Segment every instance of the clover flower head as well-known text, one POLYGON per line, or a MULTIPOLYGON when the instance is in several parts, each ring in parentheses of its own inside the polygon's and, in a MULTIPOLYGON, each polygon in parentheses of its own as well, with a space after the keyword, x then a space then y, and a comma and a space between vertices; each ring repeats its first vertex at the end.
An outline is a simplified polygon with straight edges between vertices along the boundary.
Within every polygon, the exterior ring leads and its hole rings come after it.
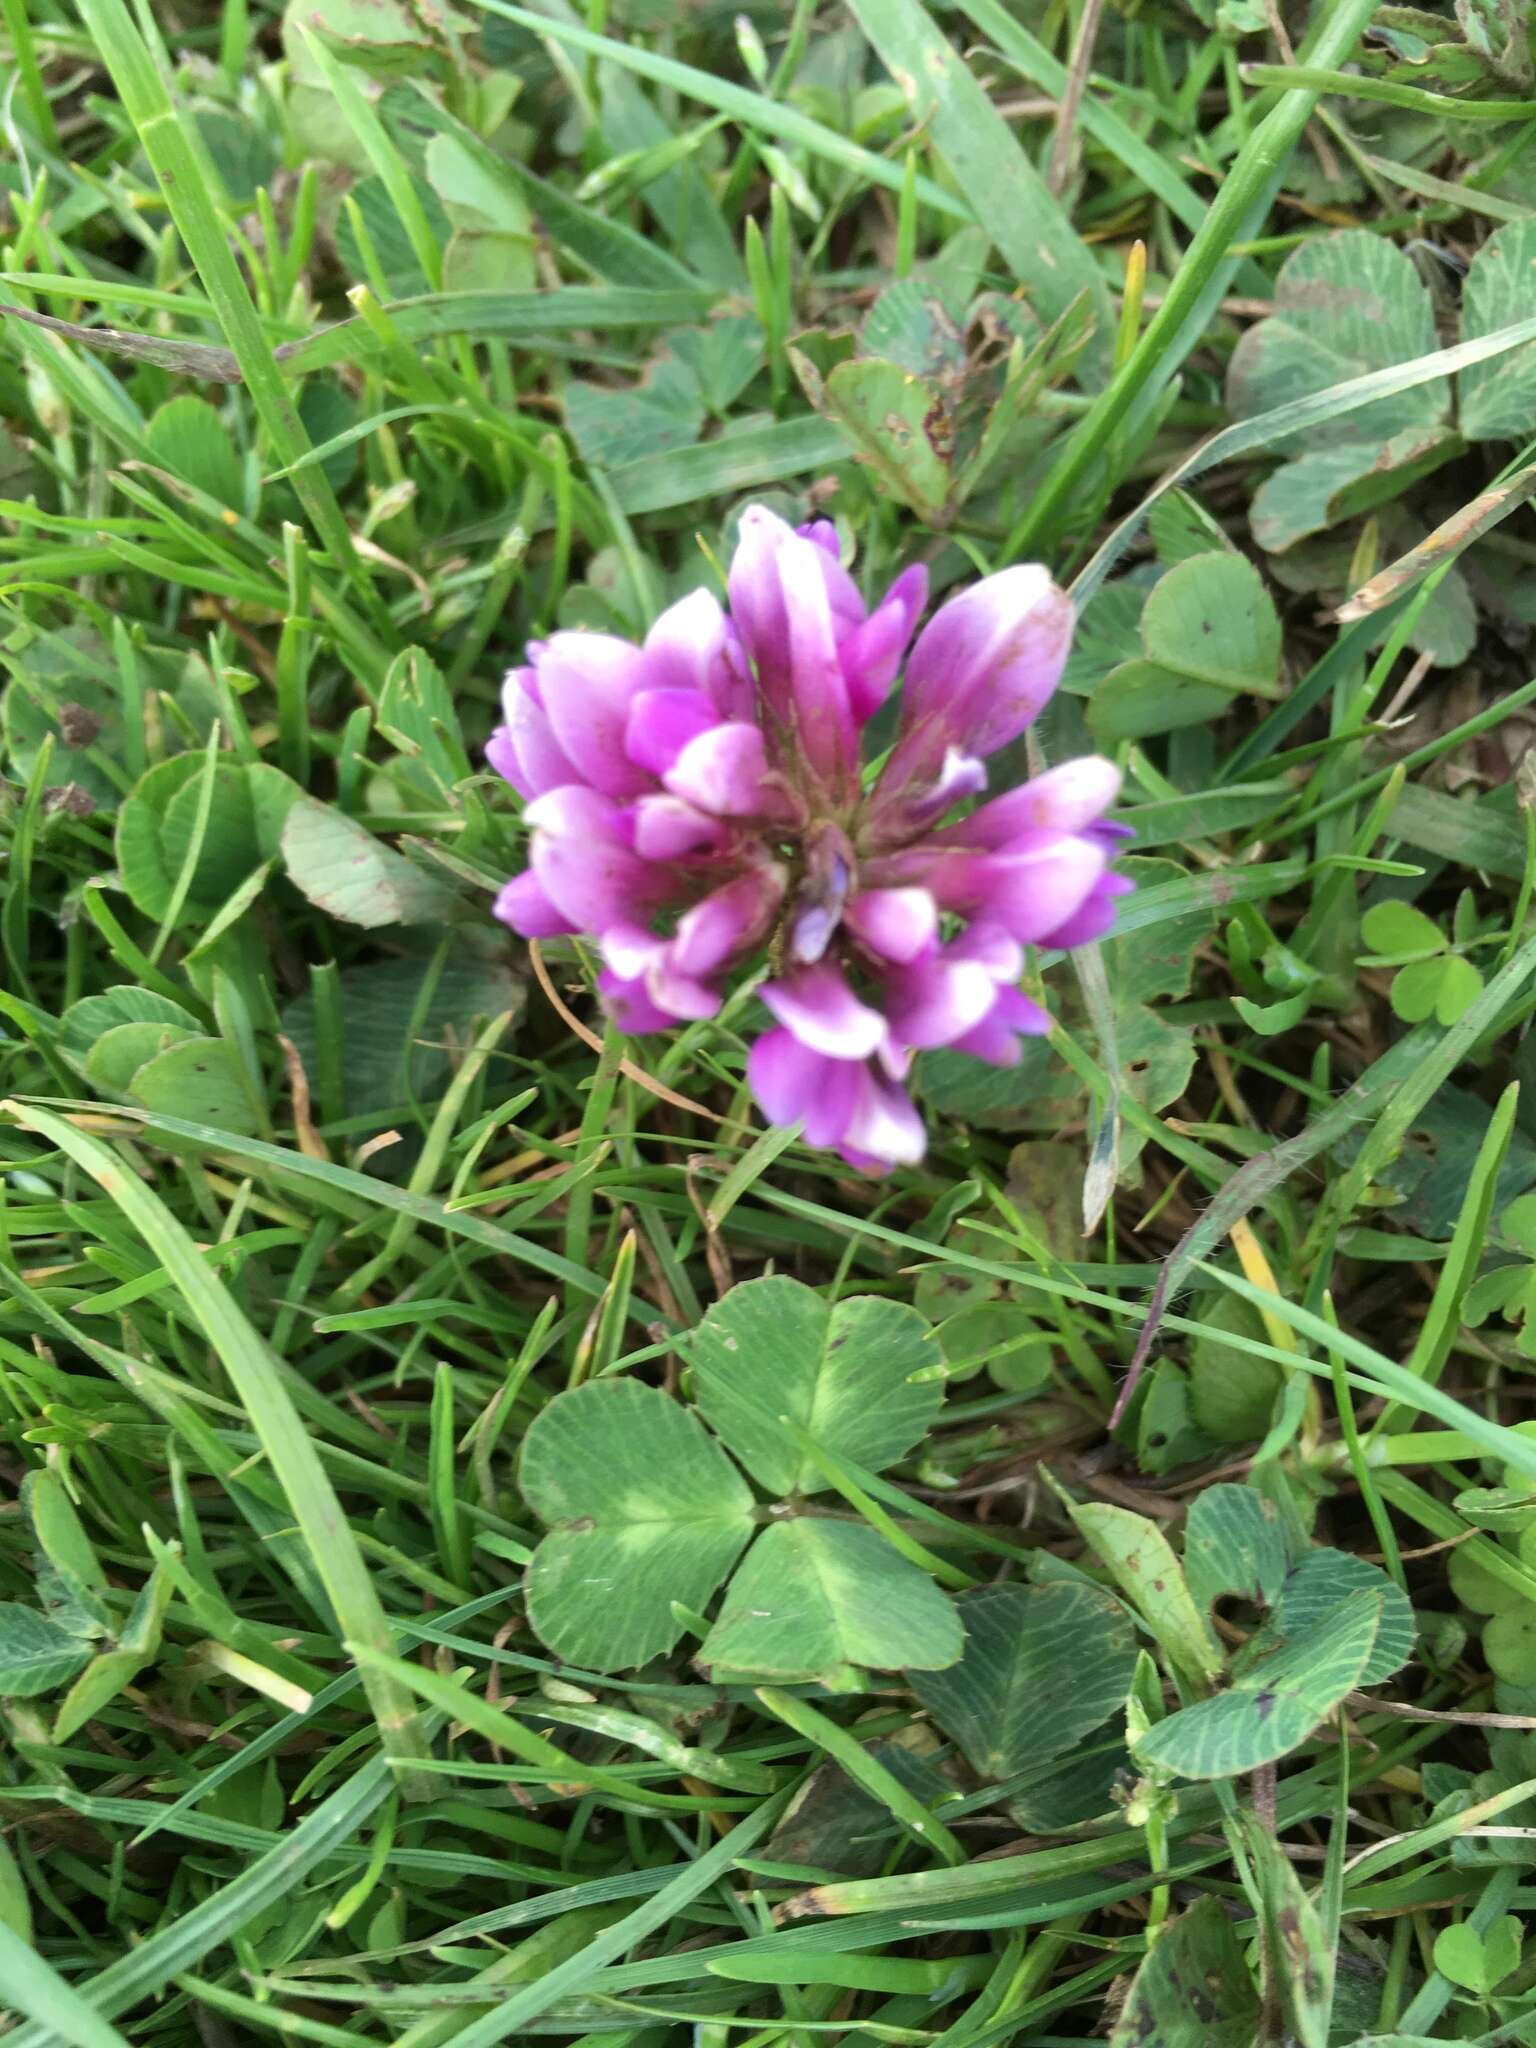
POLYGON ((841 563, 835 528, 824 520, 795 530, 760 505, 745 511, 728 579, 729 613, 704 589, 665 610, 639 645, 597 631, 560 631, 533 645, 505 681, 503 723, 486 747, 490 762, 525 798, 531 865, 500 891, 495 913, 526 938, 589 934, 604 963, 598 986, 621 1029, 644 1034, 715 1014, 732 977, 767 956, 770 976, 757 991, 774 1022, 749 1051, 749 1083, 771 1123, 804 1122, 805 1138, 869 1172, 921 1159, 925 1127, 904 1085, 916 1052, 945 1046, 1003 1066, 1021 1058, 1020 1037, 1047 1031, 1048 1016, 1019 986, 1027 945, 1073 948, 1105 933, 1128 882, 1110 866, 1127 829, 1105 820, 1120 774, 1103 758, 1074 759, 986 802, 986 759, 1018 736, 1051 696, 1067 658, 1075 619, 1071 602, 1039 565, 1010 566, 949 598, 910 644, 928 593, 924 568, 907 569, 871 610, 841 563), (893 744, 872 781, 862 772, 861 737, 906 662, 893 744))

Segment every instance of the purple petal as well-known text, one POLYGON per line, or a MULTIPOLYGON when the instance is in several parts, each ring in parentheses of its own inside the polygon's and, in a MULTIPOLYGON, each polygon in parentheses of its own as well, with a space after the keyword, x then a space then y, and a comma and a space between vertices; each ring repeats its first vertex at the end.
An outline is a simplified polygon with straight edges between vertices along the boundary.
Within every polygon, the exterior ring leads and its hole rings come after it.
POLYGON ((560 746, 542 701, 538 678, 533 667, 513 668, 504 679, 503 698, 506 744, 496 765, 525 799, 535 799, 551 789, 587 780, 560 746))
POLYGON ((1045 1035, 1049 1030, 1051 1021, 1047 1013, 1019 990, 999 987, 993 1008, 973 1029, 955 1041, 951 1049, 999 1066, 1015 1066, 1021 1057, 1020 1035, 1045 1035))
POLYGON ((718 820, 708 816, 678 797, 660 794, 639 797, 632 809, 635 851, 648 861, 671 861, 704 851, 717 850, 726 840, 727 830, 718 820))
POLYGON ((803 523, 794 529, 798 536, 814 543, 830 556, 833 561, 841 563, 841 546, 835 523, 827 519, 817 519, 803 523))
POLYGON ((602 935, 601 944, 604 960, 617 985, 634 992, 642 989, 653 1011, 672 1021, 701 1019, 714 1015, 720 1007, 720 996, 693 975, 678 970, 672 941, 656 936, 639 926, 626 923, 611 928, 602 935))
POLYGON ((883 768, 873 796, 870 821, 876 843, 901 845, 918 833, 938 824, 958 803, 987 789, 987 773, 983 761, 952 746, 948 748, 933 780, 925 786, 923 781, 905 782, 898 749, 883 768))
POLYGON ((880 1013, 857 999, 840 970, 826 963, 797 970, 777 981, 764 984, 759 993, 779 1023, 787 1027, 806 1048, 837 1060, 863 1060, 875 1051, 886 1035, 886 1022, 880 1013))
POLYGON ((860 1068, 850 1062, 830 1059, 807 1048, 787 1028, 768 1031, 753 1044, 748 1059, 748 1081, 768 1123, 783 1126, 804 1122, 806 1142, 817 1147, 834 1146, 841 1139, 859 1090, 860 1068))
POLYGON ((1023 971, 1024 961, 1023 949, 1019 942, 998 926, 981 921, 971 925, 945 949, 947 958, 976 961, 984 966, 996 983, 1015 983, 1023 971))
POLYGON ((490 767, 525 797, 534 793, 522 787, 522 772, 510 729, 504 725, 496 728, 487 740, 484 751, 490 767))
POLYGON ((854 717, 862 726, 883 703, 927 598, 928 576, 926 568, 916 564, 896 579, 879 605, 840 642, 839 655, 854 717))
POLYGON ((960 855, 935 867, 928 881, 942 904, 977 915, 1024 943, 1039 943, 1078 912, 1105 870, 1105 849, 1087 837, 1062 837, 1037 848, 990 854, 960 855))
POLYGON ((838 653, 837 611, 857 608, 845 621, 845 631, 863 619, 863 608, 850 581, 817 543, 801 538, 766 508, 752 505, 741 515, 739 543, 728 576, 732 614, 745 651, 752 661, 765 708, 815 774, 839 787, 846 783, 856 764, 856 731, 838 653))
POLYGON ((1101 824, 1102 816, 1118 795, 1123 775, 1109 760, 1091 756, 1066 762, 986 804, 956 826, 947 829, 945 836, 979 847, 999 848, 1027 833, 1044 831, 1078 833, 1101 824))
POLYGON ((707 695, 723 711, 717 693, 728 680, 725 676, 728 624, 719 602, 710 591, 701 587, 663 612, 649 629, 644 642, 647 680, 651 688, 694 691, 707 695))
POLYGON ((625 749, 631 762, 660 778, 666 774, 689 741, 721 723, 711 698, 698 691, 683 689, 651 689, 636 694, 629 707, 625 735, 625 749))
POLYGON ((766 938, 783 897, 786 879, 782 867, 764 866, 711 893, 680 917, 670 951, 671 964, 681 973, 694 976, 712 974, 731 959, 751 952, 766 938))
POLYGON ((950 1045, 976 1026, 994 1006, 998 992, 996 980, 981 962, 939 957, 919 963, 893 976, 886 985, 886 1012, 892 1033, 898 1042, 921 1050, 950 1045))
POLYGON ((524 814, 535 827, 530 853, 531 866, 548 898, 575 928, 597 932, 627 921, 642 922, 664 902, 674 886, 666 871, 639 857, 626 843, 627 820, 611 800, 592 789, 574 785, 545 793, 524 814))
POLYGON ((637 1036, 671 1029, 677 1020, 653 1002, 642 980, 627 980, 607 968, 598 976, 598 987, 608 1012, 622 1032, 637 1036))
POLYGON ((925 952, 938 936, 938 908, 931 894, 921 887, 865 890, 848 906, 845 922, 857 938, 871 951, 885 959, 906 965, 925 952))
POLYGON ((713 815, 724 817, 784 816, 787 802, 776 779, 771 777, 763 734, 755 724, 721 723, 689 740, 664 778, 669 791, 713 815))
POLYGON ((862 1172, 884 1171, 895 1165, 920 1163, 926 1149, 926 1134, 921 1117, 903 1089, 875 1074, 869 1067, 858 1068, 859 1086, 852 1112, 837 1148, 846 1161, 862 1172))
POLYGON ((1113 927, 1116 899, 1132 891, 1135 885, 1127 877, 1108 874, 1101 878, 1077 912, 1044 936, 1041 943, 1050 947, 1065 950, 1090 943, 1104 936, 1113 927))
POLYGON ((822 958, 841 922, 853 877, 853 851, 840 826, 825 822, 813 828, 802 841, 803 873, 791 921, 789 953, 792 960, 802 965, 813 965, 822 958))
POLYGON ((569 759, 581 764, 581 778, 609 796, 633 796, 653 786, 652 778, 631 760, 624 746, 630 705, 647 682, 647 660, 641 650, 614 636, 592 632, 562 631, 552 637, 538 662, 539 689, 555 738, 569 759))
POLYGON ((1016 737, 1035 717, 1054 691, 1069 652, 1075 615, 1071 602, 1040 565, 1017 565, 983 580, 945 603, 920 635, 907 666, 898 739, 888 770, 895 786, 930 776, 951 746, 985 757, 1016 737))
MULTIPOLYGON (((855 772, 857 761, 857 730, 840 657, 832 587, 823 556, 812 544, 794 538, 781 550, 780 565, 787 605, 794 734, 810 766, 830 786, 839 787, 855 772)), ((849 589, 861 621, 864 609, 850 583, 849 589)))
POLYGON ((553 904, 532 872, 527 870, 505 884, 496 897, 492 913, 524 938, 538 939, 566 934, 577 929, 553 904))

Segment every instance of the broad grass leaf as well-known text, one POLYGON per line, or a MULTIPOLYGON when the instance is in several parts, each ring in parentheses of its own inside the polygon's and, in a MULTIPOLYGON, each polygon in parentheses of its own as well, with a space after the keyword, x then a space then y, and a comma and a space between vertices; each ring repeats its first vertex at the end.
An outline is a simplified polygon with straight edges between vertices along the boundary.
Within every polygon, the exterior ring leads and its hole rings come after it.
POLYGON ((281 849, 290 877, 309 901, 340 920, 368 928, 399 924, 438 924, 455 920, 459 905, 452 891, 379 840, 363 825, 331 807, 304 797, 292 806, 282 830, 281 849))
POLYGON ((858 349, 860 356, 891 362, 914 374, 954 384, 963 376, 966 363, 965 341, 960 326, 932 285, 917 277, 908 277, 886 287, 873 302, 859 332, 858 349))
POLYGON ((660 355, 638 383, 617 387, 576 379, 566 386, 564 397, 566 423, 585 462, 608 470, 689 447, 698 440, 706 418, 695 372, 673 354, 660 355))
POLYGON ((1451 1982, 1483 1999, 1519 1966, 1522 1947, 1522 1924, 1513 1914, 1500 1917, 1482 1935, 1468 1920, 1441 1928, 1435 1939, 1433 1954, 1435 1968, 1451 1982))
POLYGON ((933 1670, 953 1664, 962 1652, 964 1637, 957 1607, 920 1571, 866 1524, 805 1517, 775 1524, 762 1533, 734 1577, 719 1616, 698 1653, 703 1664, 785 1680, 832 1679, 847 1668, 933 1670))
MULTIPOLYGON (((1467 1090, 1444 1084, 1416 1117, 1396 1157, 1381 1167, 1375 1181, 1398 1197, 1393 1210, 1394 1222, 1412 1233, 1437 1240, 1450 1239, 1467 1194, 1468 1182, 1492 1116, 1488 1106, 1467 1090)), ((1502 1209, 1536 1181, 1536 1143, 1517 1127, 1512 1135, 1498 1176, 1496 1202, 1502 1209)), ((1355 1160, 1365 1139, 1357 1129, 1334 1148, 1334 1157, 1347 1166, 1355 1160)))
MULTIPOLYGON (((1430 297, 1410 258, 1388 239, 1366 229, 1352 229, 1306 241, 1285 261, 1276 283, 1273 313, 1241 336, 1228 368, 1227 397, 1234 419, 1245 420, 1365 374, 1394 367, 1434 353, 1439 345, 1430 297)), ((1450 400, 1449 381, 1442 376, 1304 430, 1291 444, 1325 449, 1349 442, 1378 449, 1404 430, 1430 427, 1444 419, 1450 400)))
POLYGON ((1202 1780, 1238 1776, 1276 1760, 1306 1741, 1326 1715, 1360 1683, 1371 1657, 1384 1605, 1379 1594, 1362 1589, 1335 1606, 1318 1627, 1247 1669, 1228 1689, 1178 1711, 1150 1729, 1134 1746, 1141 1762, 1202 1780))
POLYGON ((1251 1487, 1220 1484, 1203 1489, 1191 1506, 1185 1525, 1184 1567, 1192 1598, 1202 1614, 1208 1614, 1217 1599, 1229 1594, 1266 1608, 1273 1606, 1283 1584, 1289 1562, 1284 1534, 1274 1505, 1251 1487))
POLYGON ((196 1032, 199 1027, 193 1014, 166 997, 135 985, 120 985, 80 999, 68 1007, 60 1022, 60 1049, 71 1063, 84 1068, 98 1042, 115 1028, 132 1023, 150 1023, 174 1031, 196 1032))
MULTIPOLYGON (((1195 954, 1215 934, 1218 919, 1213 905, 1196 899, 1184 914, 1166 919, 1119 937, 1113 933, 1103 942, 1106 976, 1122 1002, 1151 1003, 1160 997, 1179 999, 1187 995, 1193 978, 1195 954)), ((1140 888, 1183 880, 1186 871, 1172 860, 1133 857, 1116 863, 1116 868, 1140 888)))
POLYGON ((529 1505, 550 1528, 527 1571, 526 1593, 530 1622, 552 1655, 600 1672, 632 1668, 672 1649, 684 1630, 672 1602, 697 1610, 706 1605, 752 1535, 753 1496, 738 1472, 693 1413, 657 1390, 626 1379, 594 1382, 556 1396, 532 1423, 523 1443, 519 1484, 529 1505))
POLYGON ((10 1846, 0 1837, 0 1928, 7 1928, 29 1947, 33 1945, 33 1923, 30 1893, 10 1846))
POLYGON ((174 1043, 136 1068, 128 1092, 150 1110, 180 1116, 218 1128, 252 1136, 260 1127, 245 1072, 235 1051, 221 1038, 193 1036, 174 1043))
POLYGON ((937 1417, 944 1393, 940 1381, 913 1384, 913 1375, 940 1364, 941 1348, 927 1321, 913 1308, 881 1297, 857 1296, 830 1305, 821 1294, 787 1277, 771 1276, 739 1284, 709 1311, 690 1343, 697 1404, 706 1420, 759 1484, 776 1495, 824 1491, 830 1483, 780 1419, 790 1417, 819 1447, 878 1472, 904 1455, 937 1417))
POLYGON ((181 871, 193 843, 204 792, 203 778, 211 773, 215 783, 206 825, 183 905, 183 916, 207 918, 235 893, 253 871, 275 855, 285 815, 300 796, 299 787, 277 769, 262 763, 244 764, 216 756, 211 765, 202 753, 185 753, 152 767, 141 778, 119 812, 116 840, 117 861, 129 896, 144 915, 159 920, 171 910, 181 871))
POLYGON ((1167 1926, 1140 1966, 1109 2037, 1108 2048, 1253 2048, 1260 2020, 1260 2002, 1233 1925, 1220 1899, 1207 1895, 1167 1926))
POLYGON ((711 412, 722 418, 762 368, 765 360, 764 334, 760 323, 753 315, 727 314, 699 327, 677 329, 669 338, 672 352, 692 373, 705 404, 711 412))
POLYGON ((237 513, 248 510, 244 467, 228 430, 217 411, 205 400, 186 393, 159 407, 148 422, 147 439, 158 464, 237 513))
POLYGON ((1255 540, 1270 553, 1282 553, 1300 541, 1367 512, 1402 495, 1414 483, 1466 451, 1461 436, 1437 423, 1406 427, 1378 446, 1347 439, 1337 446, 1311 449, 1283 465, 1261 484, 1250 505, 1250 525, 1255 540))
POLYGON ((948 514, 954 447, 953 425, 944 391, 934 379, 920 377, 896 363, 867 358, 841 364, 825 379, 818 408, 841 427, 853 449, 875 474, 885 491, 932 523, 943 524, 948 514))
POLYGON ((1287 1573, 1275 1599, 1273 1621, 1252 1648, 1267 1638, 1303 1644, 1344 1602, 1363 1590, 1381 1601, 1381 1613, 1375 1639, 1359 1683, 1365 1686, 1380 1683, 1400 1668, 1412 1654, 1416 1633, 1413 1610, 1406 1596, 1383 1571, 1359 1556, 1328 1547, 1308 1551, 1287 1573))
POLYGON ((1072 1520, 1174 1663, 1192 1675, 1213 1679, 1222 1669, 1221 1654, 1190 1594, 1182 1566, 1159 1528, 1151 1521, 1128 1510, 1095 1502, 1072 1507, 1072 1520))
POLYGON ((1220 717, 1245 695, 1275 696, 1282 648, 1279 618, 1258 572, 1246 558, 1229 551, 1211 552, 1185 560, 1159 580, 1148 597, 1138 623, 1144 657, 1123 663, 1108 674, 1088 701, 1088 725, 1100 745, 1162 732, 1220 717))
POLYGON ((131 1092, 133 1077, 140 1067, 171 1046, 200 1036, 197 1028, 144 1021, 118 1025, 105 1032, 92 1049, 85 1063, 86 1078, 95 1090, 124 1096, 131 1092))
MULTIPOLYGON (((1473 258, 1462 288, 1462 339, 1474 340, 1536 312, 1536 220, 1507 223, 1487 238, 1473 258)), ((1468 440, 1528 439, 1536 412, 1536 343, 1529 343, 1462 371, 1459 380, 1460 421, 1468 440)))
MULTIPOLYGON (((507 963, 469 958, 444 964, 435 974, 431 961, 412 959, 377 961, 342 969, 339 975, 340 1044, 336 1048, 346 1114, 358 1116, 437 1098, 451 1068, 455 1046, 469 1043, 475 1021, 519 1010, 525 993, 522 981, 507 963)), ((282 1030, 295 1044, 313 1086, 324 1072, 314 994, 307 991, 283 1012, 282 1030)))
POLYGON ((1062 1582, 1045 1585, 1002 1585, 964 1594, 957 1603, 966 1638, 962 1659, 942 1672, 915 1674, 910 1683, 918 1699, 984 1778, 1001 1781, 1069 1750, 1123 1707, 1135 1663, 1136 1645, 1131 1625, 1119 1602, 1083 1583, 1062 1582))
POLYGON ((464 746, 458 707, 441 671, 424 649, 411 647, 402 652, 390 666, 378 700, 377 728, 406 749, 408 758, 400 766, 435 795, 445 795, 475 771, 464 746))
POLYGON ((1388 900, 1370 906, 1361 918, 1361 937, 1374 954, 1386 957, 1421 952, 1439 952, 1445 948, 1445 937, 1437 925, 1420 910, 1408 903, 1388 900))
MULTIPOLYGON (((337 219, 335 234, 338 253, 349 274, 365 278, 373 275, 374 265, 366 259, 362 244, 364 235, 391 297, 406 298, 428 293, 432 286, 382 177, 370 174, 352 186, 337 219), (353 206, 361 222, 361 235, 353 221, 353 206)), ((435 192, 424 182, 415 182, 414 190, 437 245, 445 246, 452 235, 451 224, 435 192)), ((323 104, 330 109, 331 140, 323 146, 316 142, 316 152, 337 161, 350 161, 345 140, 351 133, 328 93, 323 104)), ((318 445, 327 437, 311 432, 311 439, 318 445)))
POLYGON ((1191 1409, 1197 1424, 1219 1444, 1238 1444, 1262 1438, 1282 1384, 1282 1368, 1272 1362, 1238 1350, 1224 1340, 1227 1335, 1266 1342, 1266 1331, 1257 1310, 1235 1295, 1223 1295, 1202 1306, 1200 1333, 1191 1340, 1189 1362, 1191 1409))
POLYGON ((35 1609, 15 1603, 0 1604, 0 1696, 27 1698, 50 1692, 71 1679, 89 1660, 91 1652, 87 1643, 35 1609))

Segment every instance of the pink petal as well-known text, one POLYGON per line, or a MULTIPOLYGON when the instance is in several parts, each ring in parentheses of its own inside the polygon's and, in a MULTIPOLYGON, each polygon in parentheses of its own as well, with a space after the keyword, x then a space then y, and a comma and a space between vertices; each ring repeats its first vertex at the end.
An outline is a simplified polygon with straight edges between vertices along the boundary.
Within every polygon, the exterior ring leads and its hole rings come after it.
POLYGON ((537 798, 549 789, 587 780, 559 744, 543 704, 537 674, 532 667, 512 669, 503 682, 503 702, 506 742, 498 768, 526 799, 537 798))
POLYGON ((492 913, 524 938, 537 939, 567 934, 577 929, 561 913, 549 898, 531 871, 526 871, 507 882, 496 896, 492 913))
POLYGON ((706 812, 722 817, 782 815, 785 807, 782 792, 770 778, 764 736, 756 724, 721 723, 689 740, 664 778, 668 790, 706 812))
POLYGON ((714 1015, 720 1006, 720 997, 691 973, 679 971, 674 942, 655 935, 638 925, 623 923, 603 932, 601 944, 604 960, 618 982, 631 989, 642 986, 653 1009, 670 1020, 696 1020, 714 1015))
POLYGON ((835 523, 827 519, 816 519, 803 523, 794 529, 798 536, 814 543, 837 562, 841 562, 841 546, 835 523))
POLYGON ((951 1049, 999 1066, 1015 1066, 1021 1057, 1020 1035, 1045 1035, 1051 1029, 1049 1015, 1021 991, 1011 988, 999 988, 993 1008, 971 1031, 954 1041, 951 1049))
POLYGON ((979 961, 997 983, 1015 983, 1023 971, 1024 956, 1021 944, 999 926, 978 922, 969 926, 946 950, 946 958, 979 961))
POLYGON ((879 605, 840 642, 839 655, 854 717, 860 725, 867 721, 883 702, 898 669, 917 620, 926 604, 928 577, 926 568, 916 564, 896 579, 879 605))
POLYGON ((569 759, 580 765, 582 779, 606 794, 618 797, 635 795, 654 786, 652 778, 629 758, 625 743, 630 704, 647 682, 647 659, 640 649, 612 635, 583 631, 562 631, 552 636, 538 663, 539 690, 556 740, 569 759))
MULTIPOLYGON (((917 833, 938 824, 958 803, 987 789, 987 775, 982 761, 952 746, 948 748, 933 780, 904 781, 900 746, 886 763, 873 794, 870 822, 876 843, 900 845, 917 833)), ((951 837, 951 830, 946 828, 943 837, 951 837)))
POLYGON ((768 1031, 753 1044, 748 1058, 748 1081, 768 1123, 783 1126, 804 1122, 806 1141, 816 1147, 833 1146, 841 1139, 858 1091, 860 1069, 852 1063, 830 1059, 807 1048, 787 1028, 768 1031))
POLYGON ((640 797, 633 806, 634 850, 648 861, 672 861, 696 853, 717 849, 726 841, 726 827, 677 796, 659 794, 640 797))
POLYGON ((1109 874, 1102 877, 1079 910, 1045 936, 1042 943, 1053 948, 1065 950, 1090 943, 1104 936, 1113 927, 1116 898, 1132 892, 1134 885, 1127 877, 1109 874))
POLYGON ((936 940, 938 929, 938 909, 931 893, 920 887, 866 890, 854 899, 845 912, 845 923, 857 938, 874 953, 899 964, 911 963, 936 940))
POLYGON ((771 1012, 806 1048, 836 1060, 866 1060, 886 1036, 886 1022, 879 1012, 858 1000, 839 969, 825 963, 797 970, 779 980, 764 984, 759 993, 771 1012))
POLYGON ((888 770, 894 787, 928 777, 952 745, 984 757, 1006 744, 1030 723, 1053 693, 1069 652, 1075 616, 1071 602, 1040 565, 1017 565, 982 580, 943 604, 918 639, 907 666, 898 739, 888 770))
POLYGON ((785 873, 776 865, 759 868, 710 894, 680 917, 670 951, 671 962, 677 971, 690 975, 711 974, 732 959, 752 951, 766 938, 785 891, 785 873))
POLYGON ((525 798, 534 792, 523 787, 522 772, 510 729, 500 725, 490 735, 484 749, 488 764, 525 798))
POLYGON ((958 824, 946 829, 944 836, 978 847, 999 848, 1029 832, 1081 832, 1101 818, 1118 795, 1123 775, 1109 760, 1091 756, 1068 761, 986 804, 958 824))
POLYGON ((642 1035, 671 1029, 677 1020, 658 1007, 651 999, 642 980, 627 980, 608 969, 598 976, 598 987, 608 1011, 620 1030, 630 1035, 642 1035))
POLYGON ((1024 944, 1041 942, 1081 908, 1107 865, 1104 849, 1092 838, 1064 836, 1035 849, 988 854, 960 855, 936 865, 927 878, 940 902, 996 925, 1024 944))
POLYGON ((899 1042, 922 1050, 951 1044, 976 1026, 994 1006, 998 991, 997 982, 982 963, 945 957, 924 962, 894 976, 887 985, 886 1011, 892 1033, 899 1042))
POLYGON ((530 851, 531 866, 548 898, 576 929, 602 931, 627 921, 642 922, 666 900, 674 885, 665 870, 637 856, 625 842, 627 820, 611 800, 592 789, 570 786, 547 793, 528 807, 525 816, 536 827, 530 851))
POLYGON ((744 650, 754 666, 762 700, 772 720, 817 776, 841 788, 856 765, 856 731, 838 653, 837 608, 857 607, 844 621, 844 632, 863 619, 863 608, 850 581, 816 542, 802 538, 763 506, 749 506, 742 515, 729 580, 732 616, 744 650))
POLYGON ((643 643, 649 687, 700 692, 713 700, 723 679, 728 630, 726 618, 718 601, 710 591, 701 587, 664 611, 650 628, 643 643))
POLYGON ((845 1159, 861 1171, 882 1171, 896 1165, 919 1163, 926 1152, 926 1134, 920 1115, 904 1090, 864 1067, 857 1070, 860 1086, 838 1149, 845 1159))
POLYGON ((631 762, 659 777, 665 775, 689 741, 721 723, 711 699, 699 691, 682 689, 653 689, 639 692, 629 704, 624 745, 631 762))

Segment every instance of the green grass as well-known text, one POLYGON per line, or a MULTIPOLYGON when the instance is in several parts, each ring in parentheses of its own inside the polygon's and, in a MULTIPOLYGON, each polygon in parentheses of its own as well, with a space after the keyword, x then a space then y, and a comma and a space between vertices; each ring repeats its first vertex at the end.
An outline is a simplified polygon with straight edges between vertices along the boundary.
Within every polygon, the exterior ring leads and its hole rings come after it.
POLYGON ((469 2048, 548 2037, 592 2048, 957 2048, 1536 2040, 1536 1966, 1517 1939, 1536 1895, 1536 1071, 1536 784, 1529 771, 1536 546, 1536 107, 1528 7, 1399 8, 889 0, 783 6, 306 0, 0 0, 0 2030, 20 2048, 266 2041, 469 2048), (516 942, 488 908, 525 853, 518 802, 481 761, 506 666, 557 625, 640 634, 660 606, 717 577, 751 501, 837 519, 867 591, 920 558, 940 591, 1024 557, 1046 560, 1084 615, 1065 687, 1007 773, 1097 748, 1121 761, 1137 889, 1102 948, 1029 965, 1056 1023, 1016 1071, 924 1058, 925 1163, 872 1183, 756 1121, 743 1078, 753 998, 662 1040, 605 1031, 582 946, 516 942))

